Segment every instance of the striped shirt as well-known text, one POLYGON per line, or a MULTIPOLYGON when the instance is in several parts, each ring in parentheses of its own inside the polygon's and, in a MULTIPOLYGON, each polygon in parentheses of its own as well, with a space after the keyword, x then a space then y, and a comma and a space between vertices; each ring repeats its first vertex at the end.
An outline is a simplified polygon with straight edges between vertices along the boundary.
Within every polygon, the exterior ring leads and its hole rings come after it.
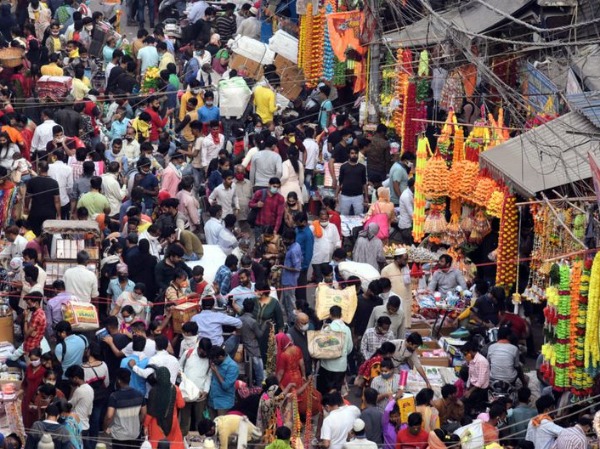
POLYGON ((588 446, 588 441, 584 432, 580 425, 576 425, 572 427, 565 429, 561 432, 557 438, 554 448, 557 449, 586 449, 588 446))
POLYGON ((136 439, 140 433, 140 410, 144 403, 144 397, 142 393, 128 386, 116 391, 109 396, 108 407, 115 409, 113 420, 110 433, 113 439, 121 441, 132 440, 136 439))
POLYGON ((469 385, 474 386, 478 388, 484 389, 488 388, 489 384, 490 374, 490 366, 488 360, 484 356, 479 353, 477 353, 473 359, 469 363, 469 385))
POLYGON ((237 28, 236 18, 234 15, 230 16, 224 15, 226 16, 221 16, 216 19, 216 30, 219 35, 222 42, 225 43, 230 39, 235 36, 237 28))

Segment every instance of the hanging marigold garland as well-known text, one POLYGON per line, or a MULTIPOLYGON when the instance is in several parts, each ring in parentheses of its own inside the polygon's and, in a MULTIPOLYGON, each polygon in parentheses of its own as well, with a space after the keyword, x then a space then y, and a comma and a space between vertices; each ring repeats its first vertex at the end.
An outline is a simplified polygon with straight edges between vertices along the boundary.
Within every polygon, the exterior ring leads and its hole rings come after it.
MULTIPOLYGON (((311 40, 311 46, 310 50, 311 54, 310 64, 305 71, 308 88, 314 88, 317 84, 322 74, 323 70, 324 35, 325 19, 325 9, 321 8, 318 14, 313 17, 312 22, 312 27, 309 33, 312 33, 311 40)), ((307 9, 307 15, 309 12, 307 7, 307 9)))
POLYGON ((313 33, 312 35, 314 15, 313 15, 312 2, 308 2, 306 9, 306 15, 303 16, 301 20, 299 44, 298 66, 303 69, 308 80, 308 72, 311 67, 312 61, 313 33))
POLYGON ((299 412, 298 405, 298 399, 296 389, 293 389, 291 398, 292 402, 293 426, 292 430, 292 434, 290 442, 290 446, 295 449, 302 446, 302 434, 301 436, 302 429, 302 425, 299 412))
POLYGON ((425 234, 424 230, 426 199, 424 194, 423 177, 428 158, 431 154, 431 152, 428 139, 425 137, 421 137, 418 142, 415 169, 415 183, 414 198, 413 221, 413 226, 412 235, 415 242, 420 242, 423 238, 425 234))
POLYGON ((405 103, 404 105, 404 100, 407 94, 409 79, 409 74, 408 67, 411 67, 412 59, 412 53, 410 50, 406 50, 399 48, 397 52, 397 83, 395 88, 393 122, 396 133, 401 136, 403 135, 404 113, 405 103))
POLYGON ((516 204, 516 197, 513 195, 505 198, 500 225, 497 255, 497 262, 496 285, 504 287, 507 290, 513 286, 516 281, 518 248, 518 212, 516 204))

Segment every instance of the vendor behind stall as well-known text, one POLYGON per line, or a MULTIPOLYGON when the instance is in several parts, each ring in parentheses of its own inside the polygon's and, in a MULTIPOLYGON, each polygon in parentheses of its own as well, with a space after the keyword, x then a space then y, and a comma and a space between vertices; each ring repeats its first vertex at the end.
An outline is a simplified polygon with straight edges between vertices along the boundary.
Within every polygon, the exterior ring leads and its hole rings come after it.
POLYGON ((449 254, 444 254, 440 256, 438 263, 438 268, 433 275, 429 283, 428 288, 431 292, 439 292, 444 295, 459 286, 466 290, 467 289, 467 285, 461 272, 456 269, 452 268, 453 259, 449 254))
POLYGON ((404 340, 394 340, 390 342, 395 345, 396 351, 392 359, 396 367, 400 367, 402 370, 402 365, 407 365, 412 369, 416 369, 423 379, 427 386, 427 388, 431 388, 431 385, 419 359, 418 353, 415 351, 424 343, 421 336, 418 332, 413 332, 404 340))

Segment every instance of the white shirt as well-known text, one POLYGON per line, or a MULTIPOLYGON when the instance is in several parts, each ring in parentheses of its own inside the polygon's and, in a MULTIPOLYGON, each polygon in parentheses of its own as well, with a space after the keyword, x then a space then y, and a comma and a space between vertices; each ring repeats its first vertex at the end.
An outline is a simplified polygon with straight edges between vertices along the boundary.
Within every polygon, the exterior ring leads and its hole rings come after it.
POLYGON ((230 255, 239 245, 238 239, 235 236, 229 229, 223 227, 218 236, 218 245, 223 251, 226 255, 230 255))
POLYGON ((52 128, 58 124, 53 120, 47 120, 35 128, 31 146, 33 152, 46 150, 47 143, 53 140, 53 135, 52 128))
POLYGON ((352 405, 348 406, 342 406, 337 409, 331 411, 328 416, 324 419, 321 431, 321 439, 330 441, 329 449, 342 449, 346 443, 348 434, 352 429, 355 420, 360 417, 360 410, 355 406, 352 405))
POLYGON ((539 426, 533 426, 532 421, 529 422, 525 439, 534 443, 536 449, 550 449, 554 444, 556 439, 563 429, 562 427, 555 424, 551 421, 544 418, 539 426))
POLYGON ((21 257, 22 253, 26 246, 28 242, 26 238, 20 235, 15 238, 15 241, 10 243, 6 246, 4 248, 0 254, 0 258, 5 259, 11 259, 15 257, 21 257))
POLYGON ((146 239, 149 243, 149 250, 150 254, 160 260, 161 245, 157 237, 154 237, 149 234, 147 230, 139 234, 139 241, 146 239))
POLYGON ((378 445, 374 442, 369 440, 365 437, 366 438, 355 438, 348 442, 343 445, 344 449, 377 449, 378 445))
MULTIPOLYGON (((148 363, 159 367, 165 367, 169 370, 171 383, 174 385, 176 381, 180 368, 179 361, 165 350, 156 351, 156 354, 149 359, 148 363)), ((135 365, 132 369, 134 373, 145 379, 156 371, 152 368, 146 368, 142 369, 135 365)), ((147 385, 146 394, 147 396, 152 386, 147 385)))
POLYGON ((132 168, 137 160, 139 159, 141 153, 140 150, 140 145, 135 139, 130 142, 129 143, 126 139, 122 139, 123 141, 122 153, 127 159, 130 168, 132 168))
MULTIPOLYGON (((145 358, 150 358, 157 354, 155 341, 150 339, 146 339, 146 343, 143 352, 145 358)), ((131 341, 122 351, 125 357, 128 357, 134 354, 132 343, 131 341)))
POLYGON ((66 291, 78 297, 81 302, 91 302, 91 298, 97 297, 99 296, 98 285, 98 279, 94 273, 82 265, 77 265, 77 266, 67 269, 64 274, 63 279, 65 283, 66 291))
POLYGON ((316 165, 317 161, 319 152, 319 147, 317 143, 314 139, 310 138, 306 138, 303 142, 304 147, 306 152, 305 169, 315 170, 316 165))
POLYGON ((219 234, 224 227, 221 221, 213 217, 211 217, 204 226, 204 231, 207 244, 212 245, 218 245, 218 238, 219 234))
POLYGON ((90 429, 89 418, 93 410, 94 390, 90 385, 84 383, 75 389, 69 401, 73 407, 73 411, 80 419, 81 429, 85 431, 90 429))
POLYGON ((226 189, 223 183, 215 188, 211 193, 209 197, 210 204, 216 203, 222 207, 222 213, 224 217, 229 214, 235 214, 235 210, 239 210, 239 202, 237 197, 234 183, 229 189, 226 189))
POLYGON ((217 145, 214 141, 212 135, 208 135, 203 139, 201 149, 200 151, 201 155, 202 167, 208 167, 211 160, 217 158, 219 150, 223 148, 225 143, 225 139, 223 134, 219 134, 219 142, 217 145))
POLYGON ((212 371, 209 364, 209 359, 199 357, 196 349, 194 348, 189 356, 187 356, 187 351, 183 353, 179 360, 179 364, 182 368, 183 373, 201 390, 199 391, 208 393, 210 391, 210 387, 212 375, 212 371))
POLYGON ((398 229, 407 229, 412 227, 412 221, 414 206, 414 195, 412 191, 407 187, 402 193, 400 197, 399 202, 400 215, 398 221, 398 229))
POLYGON ((243 20, 239 25, 237 29, 237 34, 255 39, 260 39, 260 35, 261 27, 260 21, 255 17, 248 17, 243 20))
MULTIPOLYGON (((341 247, 341 240, 337 228, 334 224, 330 223, 327 227, 322 227, 323 231, 323 236, 320 238, 314 237, 313 255, 311 263, 314 264, 329 263, 335 249, 341 247)), ((310 228, 314 236, 314 228, 311 224, 310 228)))
POLYGON ((48 176, 57 181, 59 187, 59 191, 61 206, 65 206, 70 203, 70 194, 72 193, 73 185, 73 169, 63 162, 58 160, 49 165, 48 176))
POLYGON ((127 191, 126 188, 121 186, 115 174, 111 173, 106 173, 101 176, 102 180, 102 192, 108 200, 111 209, 110 214, 112 216, 119 214, 123 199, 126 195, 127 191))

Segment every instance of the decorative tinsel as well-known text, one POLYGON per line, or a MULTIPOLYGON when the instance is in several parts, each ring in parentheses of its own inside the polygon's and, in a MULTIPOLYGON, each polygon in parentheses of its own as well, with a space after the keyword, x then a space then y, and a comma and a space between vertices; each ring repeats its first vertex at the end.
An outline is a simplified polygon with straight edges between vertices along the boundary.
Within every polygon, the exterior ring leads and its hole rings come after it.
MULTIPOLYGON (((332 80, 335 74, 334 69, 334 55, 330 39, 329 28, 325 23, 324 30, 324 37, 323 60, 323 77, 327 80, 332 80)), ((332 5, 328 3, 325 8, 325 13, 329 14, 334 12, 332 5)))
POLYGON ((313 391, 314 387, 312 378, 309 379, 309 384, 306 389, 307 401, 305 422, 304 439, 304 447, 307 449, 311 447, 312 437, 312 419, 313 397, 313 391))
POLYGON ((298 447, 298 443, 302 442, 301 434, 302 430, 302 424, 300 419, 300 415, 298 407, 298 399, 296 389, 293 389, 291 394, 293 419, 293 425, 291 438, 290 442, 290 446, 295 449, 298 447))
POLYGON ((270 330, 269 334, 267 350, 267 359, 265 369, 267 376, 276 374, 276 344, 275 331, 274 326, 270 326, 270 330))

